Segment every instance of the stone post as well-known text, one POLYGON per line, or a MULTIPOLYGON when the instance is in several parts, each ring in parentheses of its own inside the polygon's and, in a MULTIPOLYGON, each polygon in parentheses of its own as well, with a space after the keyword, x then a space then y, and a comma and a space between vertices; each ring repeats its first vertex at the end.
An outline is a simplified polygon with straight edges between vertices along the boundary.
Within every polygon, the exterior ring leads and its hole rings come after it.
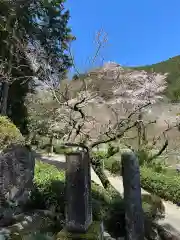
POLYGON ((144 240, 144 216, 142 206, 141 195, 140 176, 138 160, 134 153, 128 152, 123 154, 122 155, 122 174, 123 178, 124 194, 125 212, 126 230, 126 240, 144 240))
POLYGON ((66 169, 66 228, 68 232, 74 232, 83 233, 87 231, 92 222, 92 215, 91 192, 91 179, 90 164, 90 160, 89 153, 84 151, 80 151, 78 152, 71 152, 66 155, 66 162, 67 166, 66 169))

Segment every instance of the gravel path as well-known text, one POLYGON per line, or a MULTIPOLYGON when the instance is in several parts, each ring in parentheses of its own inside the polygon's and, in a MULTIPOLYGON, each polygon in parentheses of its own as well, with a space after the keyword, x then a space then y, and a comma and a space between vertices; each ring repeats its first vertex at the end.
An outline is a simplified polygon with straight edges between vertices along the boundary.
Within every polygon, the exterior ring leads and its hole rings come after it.
MULTIPOLYGON (((165 219, 164 219, 158 222, 162 224, 162 225, 167 224, 171 225, 176 231, 180 232, 180 207, 179 207, 172 203, 171 202, 163 201, 163 202, 165 206, 165 219)), ((65 169, 65 156, 63 155, 54 155, 52 156, 47 156, 41 157, 41 160, 44 162, 55 165, 57 168, 61 169, 65 169)), ((123 195, 123 185, 122 178, 119 176, 113 176, 107 171, 105 171, 106 175, 111 183, 118 192, 123 195)), ((91 179, 98 184, 102 186, 102 184, 99 178, 96 174, 92 168, 91 169, 91 179)), ((142 189, 142 193, 147 193, 146 191, 142 189)))

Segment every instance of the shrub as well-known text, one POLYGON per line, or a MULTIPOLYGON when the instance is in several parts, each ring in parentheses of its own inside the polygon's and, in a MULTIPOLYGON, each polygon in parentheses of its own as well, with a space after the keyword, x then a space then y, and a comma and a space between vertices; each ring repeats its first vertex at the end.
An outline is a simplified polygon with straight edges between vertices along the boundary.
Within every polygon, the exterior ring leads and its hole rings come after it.
POLYGON ((31 195, 31 201, 30 206, 34 208, 44 209, 48 209, 52 207, 53 207, 59 212, 64 213, 64 180, 65 176, 63 171, 58 171, 58 169, 54 166, 41 162, 37 162, 35 167, 34 188, 31 195))
POLYGON ((167 171, 167 167, 163 162, 159 162, 153 161, 151 165, 148 167, 151 167, 155 172, 160 173, 166 173, 167 171))
POLYGON ((92 153, 92 157, 98 162, 103 162, 101 161, 107 158, 107 153, 103 151, 97 151, 92 153))
POLYGON ((114 155, 119 152, 120 148, 119 150, 119 147, 114 146, 111 144, 108 145, 108 150, 106 156, 107 154, 107 158, 108 158, 114 155))
POLYGON ((122 167, 121 165, 121 161, 119 161, 113 157, 112 157, 108 159, 105 159, 104 164, 105 164, 105 168, 111 172, 111 173, 116 174, 121 174, 122 167))
POLYGON ((1 149, 6 147, 7 146, 11 144, 20 143, 24 143, 24 139, 18 128, 6 117, 4 116, 0 116, 0 147, 1 149))
POLYGON ((141 169, 141 183, 142 187, 150 192, 152 192, 157 195, 166 200, 167 200, 171 201, 175 203, 179 203, 180 201, 180 186, 179 184, 180 180, 180 176, 176 175, 173 175, 175 176, 155 172, 152 168, 148 168, 144 166, 141 169))
POLYGON ((65 154, 69 152, 69 151, 66 147, 60 146, 56 145, 58 146, 54 146, 54 153, 59 154, 65 154))
POLYGON ((149 164, 148 160, 149 158, 149 154, 147 150, 146 149, 143 149, 136 151, 136 154, 138 158, 139 162, 139 164, 140 166, 145 164, 149 164))

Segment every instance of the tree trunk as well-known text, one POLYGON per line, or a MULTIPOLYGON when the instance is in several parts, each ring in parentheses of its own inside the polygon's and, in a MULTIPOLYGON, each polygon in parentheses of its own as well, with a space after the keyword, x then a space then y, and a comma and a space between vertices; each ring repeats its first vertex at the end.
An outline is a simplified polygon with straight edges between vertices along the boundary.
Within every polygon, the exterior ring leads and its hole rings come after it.
POLYGON ((93 166, 92 165, 93 169, 99 178, 104 188, 107 189, 111 187, 112 187, 112 186, 108 179, 103 170, 103 168, 98 166, 98 167, 94 165, 93 166))
POLYGON ((54 137, 52 136, 50 136, 49 147, 49 152, 47 153, 52 154, 53 154, 53 141, 54 137))
POLYGON ((5 115, 7 115, 7 105, 8 99, 9 85, 7 82, 4 82, 2 88, 2 92, 1 107, 1 115, 7 116, 5 115))

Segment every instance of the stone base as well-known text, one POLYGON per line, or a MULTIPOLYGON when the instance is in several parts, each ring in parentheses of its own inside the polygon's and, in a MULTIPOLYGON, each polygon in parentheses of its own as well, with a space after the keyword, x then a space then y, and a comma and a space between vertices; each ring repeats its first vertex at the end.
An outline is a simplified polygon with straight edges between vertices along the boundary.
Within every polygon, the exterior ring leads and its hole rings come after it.
POLYGON ((57 234, 56 240, 88 240, 103 240, 103 231, 101 222, 93 222, 86 233, 72 233, 68 232, 65 228, 57 234))

